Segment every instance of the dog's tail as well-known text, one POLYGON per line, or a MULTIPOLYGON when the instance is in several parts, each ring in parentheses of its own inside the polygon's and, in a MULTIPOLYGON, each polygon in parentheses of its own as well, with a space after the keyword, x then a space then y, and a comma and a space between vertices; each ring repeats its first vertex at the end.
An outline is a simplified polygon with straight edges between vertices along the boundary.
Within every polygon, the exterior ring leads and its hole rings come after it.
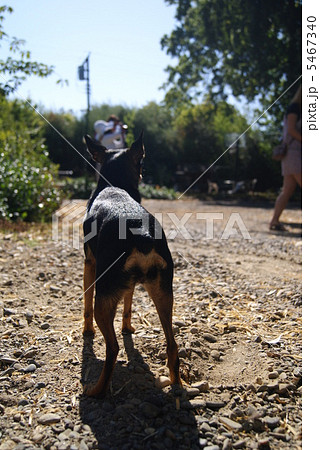
POLYGON ((128 232, 128 239, 131 243, 131 246, 135 248, 141 253, 145 254, 145 255, 150 253, 154 247, 154 238, 149 234, 135 234, 134 231, 129 229, 128 232))

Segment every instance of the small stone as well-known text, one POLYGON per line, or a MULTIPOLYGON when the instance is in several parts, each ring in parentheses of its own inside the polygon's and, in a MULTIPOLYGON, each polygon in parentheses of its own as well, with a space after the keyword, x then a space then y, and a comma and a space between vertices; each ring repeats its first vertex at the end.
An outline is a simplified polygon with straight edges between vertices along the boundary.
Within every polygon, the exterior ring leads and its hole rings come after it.
POLYGON ((257 418, 261 417, 261 413, 252 405, 248 405, 248 406, 246 410, 246 415, 251 419, 257 418))
POLYGON ((235 407, 232 411, 230 415, 230 418, 234 419, 235 418, 239 417, 243 417, 244 415, 243 411, 238 407, 235 407))
POLYGON ((50 324, 46 322, 44 323, 42 323, 40 327, 42 330, 46 330, 50 328, 50 324))
POLYGON ((203 338, 207 341, 211 343, 213 343, 217 342, 217 338, 213 335, 210 333, 204 333, 203 336, 203 338))
POLYGON ((221 423, 227 427, 229 429, 233 431, 239 431, 242 429, 242 425, 241 424, 230 419, 225 417, 220 417, 219 419, 221 423))
POLYGON ((55 292, 61 291, 60 290, 60 288, 58 286, 52 285, 50 287, 50 291, 55 292))
POLYGON ((278 392, 279 386, 278 382, 276 381, 274 382, 272 384, 272 382, 267 385, 267 389, 269 393, 271 393, 278 392))
POLYGON ((24 370, 25 373, 28 373, 35 372, 37 368, 35 364, 29 364, 24 370))
POLYGON ((18 406, 25 406, 29 404, 29 401, 26 399, 22 399, 18 402, 18 406))
POLYGON ((171 380, 167 377, 165 376, 161 376, 155 380, 155 383, 156 387, 161 388, 163 388, 170 385, 171 384, 171 380))
POLYGON ((200 431, 204 432, 202 433, 209 432, 211 431, 211 427, 210 426, 207 422, 203 422, 200 426, 200 431))
POLYGON ((284 428, 280 426, 281 427, 276 427, 273 431, 273 432, 278 433, 285 434, 286 432, 285 428, 284 428))
POLYGON ((187 388, 186 391, 187 396, 190 398, 190 397, 194 397, 200 394, 200 390, 197 388, 190 387, 192 388, 187 388))
POLYGON ((80 443, 79 448, 79 450, 89 450, 89 449, 85 441, 83 439, 80 443))
POLYGON ((207 444, 207 439, 201 438, 200 437, 199 442, 200 447, 205 447, 207 444))
POLYGON ((40 443, 44 438, 44 435, 42 433, 35 430, 32 434, 31 436, 31 440, 36 443, 40 443))
POLYGON ((58 435, 58 439, 61 441, 65 441, 68 440, 70 434, 72 430, 68 429, 66 429, 66 430, 58 435))
POLYGON ((211 355, 213 359, 218 360, 220 359, 220 352, 216 350, 212 350, 211 355))
POLYGON ((226 438, 223 443, 222 450, 232 450, 232 443, 230 439, 228 438, 226 438))
POLYGON ((67 418, 65 419, 64 420, 64 425, 66 429, 72 429, 73 431, 74 425, 71 419, 67 418))
POLYGON ((273 371, 271 372, 270 372, 268 376, 270 380, 271 379, 275 379, 279 377, 279 373, 277 371, 273 371))
POLYGON ((5 355, 0 357, 0 363, 7 364, 5 365, 10 365, 16 363, 17 361, 18 360, 9 356, 8 356, 5 355))
POLYGON ((283 395, 287 394, 289 389, 291 385, 286 383, 279 383, 278 393, 283 396, 283 395))
POLYGON ((203 400, 194 399, 190 400, 190 404, 191 408, 196 409, 201 408, 205 408, 206 404, 207 403, 203 400))
POLYGON ((57 423, 61 421, 61 417, 57 414, 53 413, 47 413, 40 416, 40 418, 38 420, 39 423, 45 425, 47 425, 57 423))
POLYGON ((179 355, 179 357, 184 358, 188 357, 189 352, 185 349, 187 348, 182 348, 184 347, 180 348, 178 353, 179 355))
POLYGON ((206 407, 212 410, 219 410, 219 409, 224 407, 225 406, 225 402, 221 401, 206 401, 206 407))
POLYGON ((290 438, 287 434, 272 432, 270 432, 270 436, 271 436, 279 440, 286 441, 290 439, 290 438))
POLYGON ((246 448, 246 441, 244 440, 239 440, 233 443, 233 449, 239 449, 246 448))
POLYGON ((186 327, 186 323, 182 321, 176 320, 175 322, 174 320, 174 325, 178 326, 179 328, 184 327, 186 327))
POLYGON ((27 322, 29 322, 30 323, 33 319, 34 315, 33 312, 29 311, 26 311, 25 315, 27 322))
POLYGON ((155 433, 155 428, 151 427, 148 427, 144 430, 147 435, 151 435, 151 434, 155 433))
POLYGON ((262 384, 258 387, 257 391, 258 393, 260 392, 264 392, 268 391, 268 386, 266 384, 262 384))
POLYGON ((31 347, 27 349, 24 354, 24 358, 29 359, 27 358, 32 358, 36 355, 38 351, 37 347, 31 347))
POLYGON ((207 392, 209 389, 209 383, 206 381, 201 381, 194 383, 190 386, 193 388, 199 389, 200 392, 207 392))
POLYGON ((69 439, 79 439, 80 435, 78 432, 72 430, 70 434, 69 435, 69 439))
POLYGON ((263 422, 269 427, 267 428, 273 429, 280 425, 280 418, 278 417, 273 417, 267 416, 263 418, 263 422))
POLYGON ((17 314, 17 310, 9 308, 3 308, 3 315, 6 316, 16 315, 17 314))

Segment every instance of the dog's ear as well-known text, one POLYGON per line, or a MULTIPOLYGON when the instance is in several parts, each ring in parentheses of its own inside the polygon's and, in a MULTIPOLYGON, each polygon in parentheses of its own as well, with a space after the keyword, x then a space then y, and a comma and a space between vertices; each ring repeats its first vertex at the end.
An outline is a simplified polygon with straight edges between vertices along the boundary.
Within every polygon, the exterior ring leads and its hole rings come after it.
POLYGON ((140 135, 136 141, 132 144, 129 150, 129 153, 132 157, 134 161, 134 163, 138 163, 143 159, 145 155, 145 151, 143 141, 143 130, 140 135))
POLYGON ((103 163, 104 160, 106 155, 106 147, 105 147, 96 140, 92 139, 90 135, 85 135, 84 138, 89 152, 94 160, 95 161, 99 163, 103 163))

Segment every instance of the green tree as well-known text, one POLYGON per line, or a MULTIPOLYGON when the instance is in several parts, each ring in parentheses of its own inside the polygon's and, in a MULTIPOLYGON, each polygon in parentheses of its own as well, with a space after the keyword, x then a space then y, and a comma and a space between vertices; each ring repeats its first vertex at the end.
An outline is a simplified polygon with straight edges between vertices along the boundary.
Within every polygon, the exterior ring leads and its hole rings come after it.
POLYGON ((30 221, 43 221, 51 218, 51 214, 59 206, 60 194, 56 188, 54 179, 57 174, 57 166, 50 161, 42 134, 42 122, 38 115, 30 108, 20 101, 9 101, 4 97, 0 95, 0 218, 12 220, 19 219, 30 221))
POLYGON ((169 186, 173 184, 174 180, 174 173, 176 165, 176 153, 177 143, 176 132, 173 126, 173 118, 169 110, 164 106, 159 105, 154 102, 150 102, 145 106, 136 111, 134 118, 134 128, 133 133, 137 138, 143 129, 144 133, 144 141, 146 149, 146 157, 144 161, 144 180, 150 183, 169 186))
POLYGON ((25 41, 14 37, 10 37, 4 30, 3 23, 5 19, 5 15, 13 12, 13 9, 8 6, 4 5, 0 7, 0 48, 5 43, 13 56, 10 56, 5 59, 0 59, 0 86, 0 94, 6 95, 12 92, 25 80, 27 76, 34 75, 41 77, 46 77, 53 72, 53 66, 49 66, 32 60, 30 52, 23 48, 25 41))
MULTIPOLYGON (((254 0, 232 0, 228 1, 214 0, 164 0, 171 5, 176 5, 176 15, 177 25, 170 35, 165 35, 162 40, 162 46, 168 54, 178 59, 178 63, 167 68, 169 76, 165 87, 169 89, 165 99, 171 104, 176 104, 198 96, 207 96, 211 99, 217 97, 224 98, 230 88, 234 96, 243 95, 250 101, 257 97, 266 102, 271 95, 274 100, 292 83, 301 75, 301 0, 295 0, 254 0)), ((281 104, 285 105, 288 98, 292 97, 291 91, 281 104)))
POLYGON ((44 136, 47 148, 48 148, 50 158, 54 163, 59 164, 60 170, 71 170, 78 174, 83 172, 84 165, 84 161, 80 154, 84 154, 85 152, 84 143, 81 141, 85 132, 85 122, 84 118, 79 120, 69 112, 62 112, 46 112, 44 115, 48 122, 44 124, 44 136))
MULTIPOLYGON (((223 101, 214 104, 211 102, 207 101, 196 105, 188 104, 181 108, 175 113, 174 125, 176 132, 177 139, 178 163, 181 168, 185 167, 188 172, 193 172, 193 178, 187 185, 194 181, 199 176, 203 174, 195 186, 196 189, 207 190, 207 179, 218 181, 229 178, 233 179, 235 170, 235 155, 230 152, 224 152, 228 147, 248 126, 245 118, 237 111, 235 107, 223 101), (232 132, 233 137, 229 137, 232 132), (218 164, 214 164, 216 160, 218 164)), ((244 145, 240 153, 242 176, 243 174, 244 162, 247 157, 247 149, 244 145)))

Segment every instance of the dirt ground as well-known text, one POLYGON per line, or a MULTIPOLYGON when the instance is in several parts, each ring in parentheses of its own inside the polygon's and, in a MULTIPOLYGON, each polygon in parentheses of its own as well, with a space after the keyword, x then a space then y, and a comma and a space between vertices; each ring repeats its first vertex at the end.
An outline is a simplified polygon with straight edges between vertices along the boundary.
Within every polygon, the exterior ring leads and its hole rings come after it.
POLYGON ((22 230, 8 229, 1 233, 0 258, 0 450, 42 448, 48 449, 135 448, 201 448, 210 449, 255 448, 301 449, 301 310, 302 218, 300 209, 288 208, 282 218, 288 230, 282 233, 267 230, 272 210, 268 205, 188 200, 144 200, 143 205, 163 223, 175 264, 174 292, 175 300, 173 324, 181 360, 184 390, 173 392, 167 382, 165 343, 160 323, 153 304, 141 286, 136 288, 133 307, 133 325, 137 331, 131 336, 121 336, 121 306, 118 311, 115 324, 120 350, 110 392, 104 400, 90 399, 82 394, 83 384, 97 380, 105 354, 105 346, 99 329, 93 339, 82 337, 82 289, 83 253, 79 228, 85 205, 83 201, 74 201, 65 206, 57 216, 53 226, 30 226, 22 230))

